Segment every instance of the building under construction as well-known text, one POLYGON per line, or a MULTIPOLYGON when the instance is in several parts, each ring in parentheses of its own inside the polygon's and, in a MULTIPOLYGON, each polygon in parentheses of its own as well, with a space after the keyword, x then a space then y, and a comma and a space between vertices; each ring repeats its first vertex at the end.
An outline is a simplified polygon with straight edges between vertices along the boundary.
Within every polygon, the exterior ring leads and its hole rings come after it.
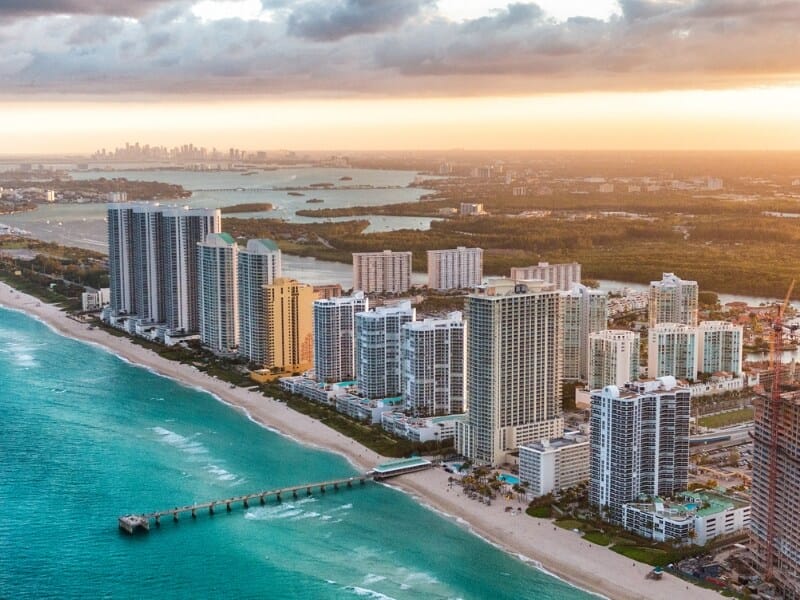
POLYGON ((751 548, 756 569, 768 580, 775 584, 787 599, 800 599, 800 392, 788 392, 780 394, 780 400, 777 404, 768 396, 759 399, 754 433, 751 523, 751 548))
POLYGON ((790 386, 785 367, 781 363, 784 332, 787 328, 793 334, 797 327, 786 327, 783 323, 783 314, 791 293, 791 286, 787 298, 772 325, 771 359, 774 376, 771 384, 754 404, 755 412, 753 439, 753 472, 751 492, 751 548, 754 565, 766 581, 771 582, 786 600, 800 600, 800 393, 796 386, 790 386))

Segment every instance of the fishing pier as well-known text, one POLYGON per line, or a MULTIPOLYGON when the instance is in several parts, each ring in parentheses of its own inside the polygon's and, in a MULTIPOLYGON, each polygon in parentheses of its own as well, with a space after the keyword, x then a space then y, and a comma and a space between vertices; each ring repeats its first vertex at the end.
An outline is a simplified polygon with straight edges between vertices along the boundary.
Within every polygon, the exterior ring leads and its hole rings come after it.
POLYGON ((279 504, 286 496, 296 500, 300 495, 311 496, 316 492, 323 494, 330 490, 337 492, 342 488, 351 488, 355 485, 364 486, 368 481, 384 479, 429 468, 433 464, 423 459, 411 458, 378 465, 375 469, 364 474, 320 482, 286 487, 279 489, 257 492, 223 499, 204 502, 143 514, 128 514, 118 518, 119 529, 132 535, 138 531, 149 531, 152 525, 159 527, 163 518, 172 519, 175 523, 180 520, 181 515, 188 515, 195 520, 199 513, 207 512, 211 517, 219 511, 231 512, 236 505, 240 505, 247 510, 253 502, 264 506, 271 497, 279 504))

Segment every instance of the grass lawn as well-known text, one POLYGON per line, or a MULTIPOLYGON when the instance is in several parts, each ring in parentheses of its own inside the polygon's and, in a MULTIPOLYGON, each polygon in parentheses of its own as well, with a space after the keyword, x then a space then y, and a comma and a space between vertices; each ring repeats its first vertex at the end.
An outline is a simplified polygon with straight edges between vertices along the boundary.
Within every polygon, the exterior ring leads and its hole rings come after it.
POLYGON ((602 546, 608 546, 611 542, 611 537, 608 535, 599 531, 592 531, 585 533, 583 537, 588 541, 602 546))
POLYGON ((664 565, 667 555, 664 550, 631 545, 622 545, 616 544, 611 549, 616 552, 634 560, 655 566, 658 565, 664 565))
POLYGON ((753 409, 749 407, 699 418, 698 423, 700 426, 712 428, 723 427, 753 420, 753 409))
POLYGON ((564 519, 555 521, 556 525, 562 528, 570 530, 577 529, 582 530, 585 524, 580 521, 572 519, 564 519))
POLYGON ((550 506, 538 506, 540 507, 527 508, 526 513, 530 516, 538 518, 550 518, 552 513, 550 506))

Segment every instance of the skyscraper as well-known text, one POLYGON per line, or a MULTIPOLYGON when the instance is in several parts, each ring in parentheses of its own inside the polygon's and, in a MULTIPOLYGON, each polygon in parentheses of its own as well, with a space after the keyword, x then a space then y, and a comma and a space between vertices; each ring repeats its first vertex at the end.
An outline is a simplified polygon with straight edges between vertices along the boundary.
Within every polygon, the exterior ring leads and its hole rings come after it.
POLYGON ((567 380, 586 380, 588 376, 589 350, 589 335, 594 332, 606 329, 608 318, 608 297, 605 292, 591 289, 581 284, 574 284, 570 292, 562 292, 564 321, 563 332, 564 337, 563 378, 567 380))
POLYGON ((442 290, 470 288, 480 285, 483 275, 483 249, 459 247, 455 249, 441 250, 427 250, 428 270, 428 285, 430 289, 442 290))
POLYGON ((460 413, 464 410, 465 379, 464 374, 464 324, 461 312, 454 312, 442 319, 427 319, 404 324, 401 330, 402 340, 403 393, 405 406, 416 416, 424 417, 460 413))
POLYGON ((200 338, 203 345, 219 355, 231 355, 236 353, 238 346, 239 330, 237 266, 238 245, 228 233, 214 233, 206 236, 206 240, 197 246, 198 260, 199 319, 200 338))
POLYGON ((164 279, 163 264, 163 247, 162 208, 157 204, 134 206, 131 216, 131 225, 133 260, 133 313, 144 322, 159 323, 164 322, 165 302, 163 290, 164 279))
POLYGON ((639 373, 639 355, 640 337, 638 333, 621 330, 604 330, 589 334, 589 362, 588 385, 590 390, 600 389, 610 385, 621 387, 626 383, 638 379, 639 373))
POLYGON ((412 264, 412 252, 394 252, 390 250, 378 252, 353 253, 353 290, 368 293, 402 293, 410 289, 410 283, 412 264))
POLYGON ((677 387, 674 377, 664 377, 657 380, 629 383, 623 388, 608 386, 591 394, 591 451, 589 500, 594 507, 607 510, 610 521, 621 522, 623 504, 637 500, 640 495, 655 496, 672 496, 686 489, 688 482, 690 393, 687 388, 677 387))
POLYGON ((467 421, 456 425, 458 450, 478 464, 498 464, 504 461, 507 453, 528 442, 560 437, 563 432, 561 397, 563 338, 563 310, 561 295, 550 285, 539 282, 517 283, 507 279, 489 281, 468 297, 466 303, 467 337, 467 364, 466 369, 467 421))
POLYGON ((189 209, 184 207, 165 209, 163 213, 163 234, 165 321, 169 332, 175 334, 190 334, 199 331, 197 275, 197 244, 203 241, 209 233, 219 233, 221 228, 221 212, 217 209, 189 209))
POLYGON ((327 382, 342 382, 356 379, 356 343, 355 330, 356 314, 367 311, 369 303, 363 292, 356 292, 351 296, 315 300, 313 304, 314 336, 314 368, 316 380, 327 382))
POLYGON ((511 268, 510 278, 515 281, 541 280, 551 284, 555 285, 557 290, 567 291, 571 290, 574 285, 581 283, 581 265, 578 263, 551 264, 547 262, 540 262, 538 265, 526 267, 515 267, 511 268))
POLYGON ((268 336, 266 321, 266 286, 282 276, 282 256, 280 250, 274 241, 266 239, 248 240, 246 248, 239 250, 238 257, 239 329, 239 355, 260 368, 265 368, 269 363, 268 336))
POLYGON ((114 316, 133 314, 133 237, 131 229, 131 224, 134 204, 108 204, 107 208, 109 271, 110 305, 114 316))
POLYGON ((697 345, 697 328, 687 325, 671 323, 660 323, 650 328, 648 335, 648 375, 652 378, 671 376, 681 379, 693 380, 697 379, 697 361, 696 357, 697 345))
POLYGON ((278 278, 266 286, 266 295, 267 367, 286 370, 301 371, 310 368, 313 362, 313 326, 312 305, 315 297, 311 286, 289 278, 278 278))
POLYGON ((374 399, 397 397, 402 394, 402 366, 401 329, 403 325, 415 320, 415 310, 409 301, 404 301, 392 306, 384 306, 368 312, 364 312, 356 314, 356 354, 358 387, 362 395, 374 399))
POLYGON ((675 323, 696 326, 698 322, 698 285, 696 281, 684 281, 672 273, 664 273, 661 281, 653 281, 650 285, 650 291, 648 312, 649 316, 649 324, 651 328, 660 323, 675 323))
POLYGON ((723 371, 737 375, 742 372, 743 327, 724 321, 705 321, 699 324, 697 332, 697 371, 705 373, 712 373, 723 371))

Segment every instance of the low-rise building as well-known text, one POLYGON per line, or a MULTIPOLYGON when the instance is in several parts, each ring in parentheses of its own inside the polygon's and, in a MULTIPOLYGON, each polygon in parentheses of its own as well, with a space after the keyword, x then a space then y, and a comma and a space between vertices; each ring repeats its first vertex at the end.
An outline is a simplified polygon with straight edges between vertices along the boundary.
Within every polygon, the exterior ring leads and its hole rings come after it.
POLYGON ((573 435, 519 446, 519 478, 522 483, 527 484, 529 491, 536 497, 572 487, 589 479, 590 463, 590 443, 588 437, 580 435, 573 435))
POLYGON ((381 415, 385 412, 391 411, 402 405, 402 397, 379 399, 372 399, 366 398, 349 393, 345 393, 335 397, 335 405, 338 412, 345 414, 355 419, 368 422, 372 424, 376 424, 381 422, 381 415))
POLYGON ((704 491, 704 492, 684 492, 679 500, 671 501, 657 497, 648 502, 627 503, 623 507, 623 525, 626 529, 643 537, 657 541, 679 541, 702 545, 719 536, 733 534, 750 528, 750 503, 725 495, 704 491))
POLYGON ((110 288, 100 288, 102 289, 91 291, 83 292, 81 296, 82 304, 82 309, 84 312, 100 310, 104 307, 109 305, 110 301, 110 288))
POLYGON ((461 414, 424 418, 410 417, 401 412, 384 412, 381 416, 381 422, 383 429, 396 436, 416 442, 443 441, 455 439, 455 421, 464 419, 465 415, 461 414))

